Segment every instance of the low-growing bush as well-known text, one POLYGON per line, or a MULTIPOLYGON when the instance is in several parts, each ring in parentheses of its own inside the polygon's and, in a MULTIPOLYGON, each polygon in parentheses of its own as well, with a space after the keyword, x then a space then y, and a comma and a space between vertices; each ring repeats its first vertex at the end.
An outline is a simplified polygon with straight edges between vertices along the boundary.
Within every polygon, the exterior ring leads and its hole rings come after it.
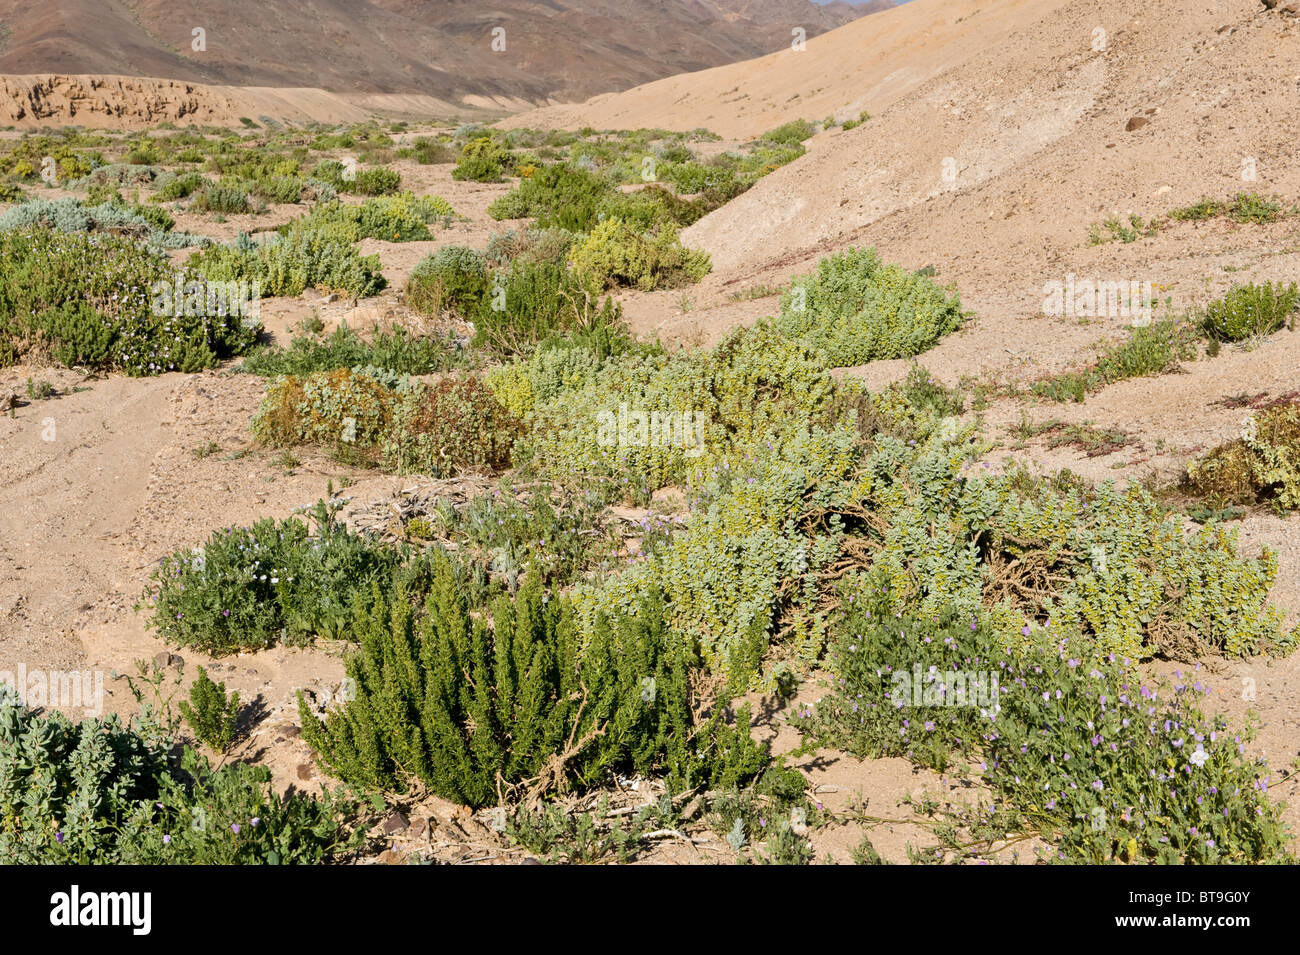
POLYGON ((728 726, 719 705, 707 719, 695 719, 689 677, 693 662, 688 644, 666 628, 659 606, 649 601, 638 618, 601 619, 589 643, 578 644, 567 599, 545 596, 535 577, 530 577, 514 598, 501 597, 494 606, 491 625, 472 618, 448 562, 437 560, 432 591, 422 614, 415 612, 402 592, 395 594, 386 613, 356 619, 362 649, 347 661, 348 676, 356 683, 355 697, 322 721, 300 700, 304 738, 317 749, 324 764, 346 781, 371 789, 403 789, 416 779, 438 795, 472 807, 489 806, 518 793, 544 795, 601 784, 616 772, 666 775, 670 791, 740 785, 767 769, 768 756, 750 737, 747 716, 728 726))
POLYGON ((458 162, 452 172, 453 179, 483 182, 499 182, 506 171, 514 167, 514 158, 511 152, 490 136, 483 136, 471 139, 463 146, 458 162))
POLYGON ((1293 282, 1286 286, 1269 282, 1261 285, 1249 284, 1235 286, 1221 299, 1207 305, 1204 313, 1203 326, 1207 334, 1221 341, 1235 342, 1259 335, 1267 335, 1281 328, 1290 319, 1294 328, 1294 314, 1300 302, 1300 288, 1293 282))
POLYGON ((351 241, 372 238, 395 242, 428 240, 433 237, 427 225, 437 220, 453 217, 455 213, 446 201, 436 196, 415 197, 411 192, 397 195, 372 198, 356 205, 333 202, 319 204, 307 218, 296 224, 296 228, 315 229, 332 227, 343 228, 351 241))
POLYGON ((301 200, 305 182, 297 176, 269 176, 250 182, 248 190, 250 194, 270 202, 284 204, 296 204, 301 200))
POLYGON ((74 723, 57 711, 43 714, 0 698, 0 746, 7 755, 0 762, 0 858, 11 864, 111 865, 246 864, 317 864, 339 858, 359 845, 365 833, 348 828, 358 815, 355 804, 327 791, 318 799, 297 792, 281 797, 272 786, 270 770, 240 763, 215 770, 189 747, 176 765, 169 763, 166 730, 142 716, 125 725, 116 714, 74 723))
POLYGON ((404 553, 369 541, 349 531, 336 517, 336 509, 321 502, 308 513, 309 521, 295 516, 281 522, 266 518, 247 528, 232 527, 214 532, 203 547, 179 550, 165 558, 151 576, 144 598, 151 612, 149 625, 169 644, 191 648, 216 656, 265 648, 280 643, 303 643, 315 636, 343 637, 353 597, 368 590, 373 581, 388 586, 404 560, 404 553))
POLYGON ((1243 427, 1241 437, 1218 447, 1188 465, 1187 476, 1190 489, 1218 504, 1235 504, 1246 505, 1267 502, 1280 509, 1300 509, 1300 402, 1283 402, 1252 413, 1243 427))
MULTIPOLYGON (((67 365, 145 375, 174 371, 195 372, 250 349, 261 326, 237 314, 170 314, 186 310, 155 308, 154 290, 160 286, 172 287, 178 277, 163 254, 131 238, 80 232, 64 233, 43 229, 0 233, 0 365, 42 357, 67 365)), ((193 280, 192 274, 181 274, 180 280, 193 280)))
POLYGON ((569 492, 557 486, 543 484, 530 487, 524 500, 503 482, 499 490, 475 496, 462 509, 445 504, 432 513, 424 527, 427 537, 440 536, 456 541, 458 554, 469 554, 507 585, 512 593, 526 574, 536 575, 547 588, 569 586, 587 571, 599 568, 615 548, 615 539, 605 531, 606 508, 597 489, 569 492))
POLYGON ((187 172, 183 173, 171 173, 160 176, 156 182, 155 196, 161 201, 172 201, 188 197, 205 186, 207 181, 202 175, 196 172, 187 172))
POLYGON ((882 265, 872 249, 852 249, 820 260, 816 274, 796 279, 781 300, 781 309, 774 326, 782 333, 801 340, 823 353, 829 367, 853 366, 880 359, 913 357, 933 346, 941 338, 959 328, 963 318, 958 297, 935 285, 928 277, 909 272, 896 265, 882 265))
POLYGON ((199 667, 197 677, 191 687, 188 701, 181 701, 178 708, 199 742, 223 754, 234 740, 239 712, 239 697, 237 693, 227 696, 224 683, 218 683, 212 680, 203 667, 199 667))
POLYGON ((617 218, 607 218, 597 224, 588 236, 576 245, 571 255, 574 272, 611 286, 632 286, 644 290, 675 287, 699 281, 712 268, 708 253, 683 247, 674 228, 663 224, 652 234, 644 234, 617 218))
POLYGON ((325 182, 336 191, 375 196, 398 193, 401 181, 400 173, 381 167, 358 170, 354 168, 350 171, 344 164, 335 160, 323 160, 312 169, 309 178, 325 182))
POLYGON ((502 355, 527 354, 540 342, 553 336, 589 330, 598 327, 618 327, 621 322, 621 309, 608 297, 601 301, 601 286, 589 280, 585 281, 562 265, 516 261, 507 269, 492 276, 493 284, 474 312, 475 345, 485 346, 502 355))
POLYGON ((352 181, 344 180, 344 191, 370 196, 377 196, 394 194, 398 192, 401 184, 401 178, 398 172, 381 167, 376 167, 358 171, 352 181))
POLYGON ((1197 353, 1197 333, 1193 324, 1175 316, 1133 328, 1126 340, 1106 348, 1095 362, 1087 367, 1036 381, 1031 386, 1032 393, 1049 400, 1082 402, 1087 395, 1116 382, 1132 378, 1172 373, 1179 369, 1181 362, 1195 358, 1197 353))
POLYGON ((653 231, 665 223, 681 227, 690 225, 703 216, 709 210, 706 204, 681 198, 661 186, 652 185, 630 192, 616 192, 604 199, 598 207, 598 215, 602 218, 617 218, 643 232, 653 231))
POLYGON ((347 232, 329 228, 314 228, 291 225, 287 232, 262 243, 253 243, 245 237, 231 245, 210 247, 194 254, 186 266, 214 281, 245 281, 259 284, 262 296, 296 296, 308 287, 345 292, 360 298, 375 294, 385 286, 378 255, 363 256, 357 251, 347 232))
POLYGON ((90 232, 129 235, 160 248, 173 249, 206 244, 211 241, 204 237, 169 231, 174 222, 166 212, 157 208, 138 205, 128 207, 118 196, 111 201, 89 204, 70 198, 51 200, 37 199, 12 207, 0 216, 0 232, 45 228, 67 233, 90 232))
MULTIPOLYGON (((457 162, 457 152, 447 144, 438 142, 428 136, 420 136, 415 139, 409 149, 410 157, 420 164, 440 164, 457 162)), ((407 150, 399 150, 399 157, 407 150)))
POLYGON ((288 348, 268 347, 248 356, 240 366, 240 371, 266 376, 293 375, 301 377, 319 371, 363 367, 381 368, 398 375, 421 375, 449 369, 456 361, 454 343, 444 339, 414 335, 402 326, 395 326, 388 330, 375 328, 364 338, 344 323, 327 336, 295 335, 288 348))
MULTIPOLYGON (((897 613, 937 614, 947 607, 986 618, 1007 647, 1050 621, 1054 632, 1077 632, 1101 653, 1113 652, 1137 661, 1158 654, 1185 658, 1215 651, 1234 656, 1288 650, 1295 638, 1280 631, 1281 614, 1266 601, 1277 572, 1277 557, 1267 550, 1256 560, 1238 557, 1235 535, 1218 525, 1193 530, 1141 486, 1089 488, 1076 478, 1037 479, 1020 470, 998 475, 971 466, 985 450, 974 429, 922 409, 897 410, 883 400, 873 413, 932 421, 906 440, 882 429, 864 441, 858 422, 848 416, 819 427, 814 416, 790 406, 778 441, 766 436, 778 417, 744 443, 715 430, 701 457, 675 464, 665 477, 685 483, 695 503, 691 514, 664 548, 574 597, 582 607, 618 608, 649 585, 661 586, 671 602, 673 625, 699 640, 709 663, 739 685, 775 680, 777 664, 807 667, 819 658, 836 579, 851 567, 869 568, 887 582, 897 613)), ((580 388, 532 412, 533 430, 522 451, 544 448, 556 467, 569 466, 574 452, 546 443, 548 416, 590 398, 580 388)), ((654 489, 658 448, 620 444, 602 449, 618 459, 617 473, 654 489)), ((615 362, 600 375, 636 407, 637 393, 617 380, 615 362)))
POLYGON ((1171 219, 1179 221, 1202 221, 1220 216, 1230 218, 1241 223, 1263 224, 1275 221, 1283 214, 1280 203, 1253 193, 1239 192, 1233 199, 1226 202, 1209 198, 1203 198, 1194 204, 1173 210, 1168 214, 1171 219))
POLYGON ((566 164, 557 164, 540 169, 530 177, 521 181, 515 189, 493 201, 488 208, 489 215, 498 220, 534 217, 539 228, 556 227, 573 232, 587 232, 596 224, 598 209, 602 201, 614 192, 613 184, 599 174, 566 164))
POLYGON ((328 448, 341 458, 373 461, 380 440, 393 424, 399 399, 396 387, 382 376, 371 370, 342 368, 329 371, 314 372, 304 377, 288 375, 276 379, 267 390, 251 423, 251 430, 258 440, 272 447, 289 447, 301 444, 313 444, 328 448))
POLYGON ((1266 797, 1265 764, 1241 755, 1247 734, 1229 728, 1225 717, 1205 718, 1198 703, 1204 687, 1180 673, 1178 685, 1147 687, 1126 660, 1097 656, 1097 647, 1067 631, 1051 631, 1024 652, 1008 652, 981 618, 948 610, 932 616, 895 616, 892 602, 871 579, 867 585, 847 588, 844 619, 838 626, 829 665, 836 678, 830 694, 791 721, 813 742, 837 747, 861 758, 901 756, 942 772, 964 757, 978 761, 984 781, 1015 813, 1001 823, 1019 832, 1036 831, 1054 848, 1048 859, 1074 862, 1253 863, 1282 860, 1286 838, 1277 806, 1266 797))
POLYGON ((424 314, 436 316, 446 309, 466 318, 470 317, 490 288, 489 273, 482 253, 466 247, 450 246, 441 249, 420 261, 412 272, 406 290, 406 300, 411 307, 424 314))
POLYGON ((302 378, 292 375, 283 376, 270 385, 250 426, 257 439, 276 448, 308 443, 330 449, 338 458, 354 463, 381 466, 388 470, 445 476, 464 471, 500 471, 509 465, 512 445, 519 431, 519 422, 477 377, 453 374, 431 383, 400 377, 377 368, 317 372, 302 378))
POLYGON ((569 252, 577 238, 577 234, 554 227, 546 229, 533 228, 524 230, 509 229, 504 232, 494 232, 490 237, 484 253, 486 264, 493 268, 503 268, 512 264, 545 263, 562 266, 567 263, 569 252))
POLYGON ((241 214, 249 211, 250 207, 247 193, 238 187, 219 183, 213 183, 203 187, 195 193, 192 205, 196 211, 208 213, 231 214, 241 214))
POLYGON ((400 473, 415 473, 447 477, 462 472, 498 472, 510 466, 513 443, 520 430, 519 422, 496 398, 488 387, 476 376, 453 374, 435 382, 414 384, 398 403, 393 426, 384 433, 381 450, 385 466, 400 473))
POLYGON ((809 138, 816 132, 814 124, 808 120, 798 119, 784 124, 766 132, 761 136, 762 140, 785 145, 792 145, 800 143, 809 138))

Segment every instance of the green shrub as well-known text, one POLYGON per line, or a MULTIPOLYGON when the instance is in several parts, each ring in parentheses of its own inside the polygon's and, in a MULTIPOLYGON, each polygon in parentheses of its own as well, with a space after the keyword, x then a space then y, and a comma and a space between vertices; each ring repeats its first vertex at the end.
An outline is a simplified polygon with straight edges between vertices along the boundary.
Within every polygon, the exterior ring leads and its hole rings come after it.
POLYGON ((269 202, 285 204, 295 204, 300 201, 304 187, 304 181, 296 176, 269 176, 253 181, 250 185, 250 193, 269 202))
POLYGON ((191 256, 186 266, 212 280, 257 282, 263 296, 297 296, 307 287, 340 291, 359 297, 374 295, 385 286, 378 255, 361 256, 346 231, 335 228, 314 228, 292 224, 287 232, 257 245, 245 237, 230 246, 213 246, 191 256))
POLYGON ((327 184, 338 192, 348 191, 348 183, 344 178, 346 171, 345 166, 337 160, 327 159, 320 162, 311 170, 310 178, 327 184))
POLYGON ((1300 303, 1300 290, 1294 282, 1287 286, 1270 282, 1261 285, 1251 284, 1234 286, 1223 298, 1209 304, 1204 313, 1203 326, 1207 334, 1221 341, 1239 341, 1258 335, 1267 335, 1281 328, 1294 313, 1300 303))
POLYGON ((935 285, 929 278, 892 265, 881 265, 873 249, 852 249, 820 260, 816 274, 796 279, 781 300, 781 311, 774 324, 778 332, 803 341, 824 354, 829 367, 855 366, 879 359, 912 357, 932 347, 939 339, 961 327, 962 314, 958 297, 935 285))
POLYGON ((219 183, 214 183, 205 186, 196 193, 193 202, 193 208, 200 212, 211 212, 223 214, 240 214, 248 212, 250 208, 247 193, 236 187, 219 183))
POLYGON ((450 310, 464 317, 469 317, 489 290, 490 284, 487 268, 482 254, 473 249, 457 246, 448 246, 421 260, 412 272, 406 290, 406 301, 413 309, 428 315, 438 315, 444 310, 450 310))
POLYGON ((537 576, 546 587, 569 586, 587 572, 599 568, 618 544, 605 528, 607 512, 597 491, 569 492, 552 485, 538 485, 528 488, 526 501, 506 487, 504 480, 499 490, 474 496, 462 509, 447 505, 438 508, 424 526, 427 537, 445 537, 455 542, 458 554, 468 554, 506 582, 512 593, 526 572, 537 576))
POLYGON ((497 384, 516 406, 536 401, 528 433, 516 448, 524 460, 565 480, 578 476, 616 479, 628 490, 649 491, 686 481, 706 464, 723 460, 733 446, 786 429, 791 419, 805 428, 812 417, 828 406, 832 389, 830 378, 821 371, 815 354, 762 325, 735 332, 711 352, 664 354, 629 352, 602 363, 597 376, 580 369, 580 358, 557 356, 553 359, 538 354, 523 390, 499 376, 497 384), (553 360, 555 376, 543 385, 538 376, 553 360), (627 423, 631 412, 645 415, 640 425, 627 423))
POLYGON ((12 364, 32 356, 46 355, 63 364, 144 376, 175 370, 194 372, 246 351, 254 344, 260 325, 235 314, 172 314, 154 301, 156 287, 194 279, 190 273, 176 274, 163 254, 129 237, 35 230, 0 233, 0 259, 6 266, 0 273, 0 364, 12 364))
POLYGON ((816 131, 814 124, 807 120, 799 119, 784 124, 766 132, 761 136, 762 140, 788 146, 801 143, 811 137, 816 131))
POLYGON ((1300 402, 1283 402, 1251 414, 1243 429, 1241 437, 1218 447, 1187 465, 1188 484, 1193 491, 1219 504, 1250 504, 1270 502, 1279 509, 1300 509, 1300 402))
POLYGON ((1054 632, 1023 654, 1009 654, 979 618, 948 610, 934 615, 895 617, 893 604, 873 581, 851 588, 830 660, 835 684, 813 711, 791 721, 813 740, 866 759, 902 755, 919 765, 943 771, 964 758, 979 762, 984 781, 1013 812, 1002 826, 1017 832, 1041 832, 1059 860, 1071 862, 1252 863, 1283 860, 1285 839, 1279 808, 1264 795, 1265 765, 1242 755, 1244 735, 1231 730, 1223 716, 1207 719, 1200 711, 1201 684, 1179 674, 1177 687, 1141 685, 1126 662, 1097 657, 1096 648, 1068 631, 1054 632))
POLYGON ((871 118, 869 113, 863 110, 856 119, 852 119, 846 120, 841 124, 841 128, 845 131, 855 128, 871 118))
POLYGON ((463 147, 457 164, 452 173, 452 178, 458 180, 468 180, 480 182, 501 182, 503 173, 514 166, 514 158, 511 152, 491 137, 483 136, 469 140, 463 147))
POLYGON ((1136 214, 1129 213, 1126 221, 1114 216, 1108 216, 1099 223, 1094 223, 1090 228, 1088 244, 1094 246, 1118 240, 1126 245, 1140 238, 1152 237, 1159 232, 1160 226, 1157 221, 1146 221, 1136 214))
POLYGON ((480 301, 474 315, 475 333, 474 344, 488 347, 501 355, 527 354, 540 342, 552 336, 603 325, 613 327, 621 323, 621 310, 609 297, 597 306, 601 290, 594 282, 584 280, 561 265, 515 261, 508 270, 493 275, 493 286, 480 301))
POLYGON ((323 160, 312 169, 309 178, 325 182, 336 191, 375 196, 397 193, 400 187, 401 178, 398 172, 381 167, 348 171, 344 164, 335 160, 323 160))
POLYGON ((421 136, 414 140, 410 149, 410 157, 420 164, 438 164, 449 163, 457 161, 457 154, 450 146, 440 143, 429 137, 421 136))
POLYGON ((215 770, 188 747, 177 766, 168 765, 170 742, 157 724, 138 717, 128 728, 116 714, 73 723, 57 711, 42 715, 9 701, 0 701, 0 746, 9 756, 0 761, 0 857, 13 864, 222 864, 318 864, 341 856, 358 846, 365 833, 347 831, 358 812, 354 804, 328 791, 319 799, 294 792, 282 798, 272 786, 270 770, 240 763, 215 770))
POLYGON ((295 335, 288 348, 269 347, 249 355, 240 366, 240 371, 266 376, 293 375, 301 377, 319 371, 363 367, 381 368, 399 375, 421 375, 448 369, 456 362, 453 344, 443 339, 415 336, 402 326, 395 326, 388 330, 374 328, 367 339, 343 323, 328 336, 295 335))
POLYGON ((1125 341, 1107 348, 1094 363, 1080 370, 1071 371, 1034 382, 1030 388, 1033 393, 1048 400, 1082 402, 1087 395, 1116 382, 1132 378, 1171 373, 1177 370, 1181 362, 1196 358, 1196 330, 1192 324, 1181 318, 1167 318, 1145 326, 1134 327, 1125 341))
POLYGON ((355 682, 356 697, 322 721, 300 700, 304 736, 330 770, 348 782, 371 789, 405 788, 413 778, 441 797, 474 807, 487 806, 527 789, 544 795, 600 784, 615 772, 666 774, 671 791, 743 783, 766 768, 767 756, 750 737, 747 717, 728 727, 720 705, 709 719, 695 722, 688 679, 692 663, 688 647, 665 627, 658 606, 649 601, 639 618, 602 619, 588 644, 578 645, 567 600, 545 597, 535 578, 529 578, 515 598, 500 598, 493 608, 492 625, 472 618, 448 562, 436 560, 433 589, 422 614, 415 613, 402 592, 395 594, 387 613, 356 619, 362 649, 347 661, 348 676, 355 682))
POLYGON ((1228 202, 1202 197, 1197 203, 1169 212, 1169 218, 1180 221, 1201 221, 1220 216, 1230 218, 1240 223, 1264 224, 1274 222, 1282 216, 1283 210, 1280 203, 1254 193, 1239 192, 1228 202))
POLYGON ((1167 214, 1172 219, 1178 221, 1203 221, 1224 214, 1226 208, 1224 202, 1206 197, 1191 205, 1173 210, 1167 214))
MULTIPOLYGON (((1088 488, 1076 479, 1036 479, 1019 470, 1001 476, 970 467, 986 449, 975 431, 929 409, 900 409, 892 399, 872 403, 873 414, 907 424, 874 431, 864 443, 860 423, 834 402, 811 412, 793 405, 741 441, 714 430, 703 455, 666 472, 664 478, 686 486, 694 502, 692 513, 664 546, 597 585, 579 587, 574 596, 582 611, 623 609, 648 586, 660 586, 669 598, 674 626, 698 640, 708 662, 739 687, 754 681, 770 687, 783 666, 810 667, 820 657, 835 580, 850 567, 870 568, 889 587, 896 613, 935 615, 947 608, 986 617, 1004 646, 1018 646, 1027 631, 1049 619, 1054 632, 1078 632, 1098 650, 1141 660, 1156 654, 1184 657, 1218 651, 1233 656, 1289 649, 1295 637, 1279 632, 1280 614, 1266 602, 1277 571, 1277 556, 1266 550, 1257 560, 1237 557, 1235 536, 1218 525, 1191 531, 1141 486, 1088 488)), ((548 416, 595 400, 580 388, 531 413, 534 429, 522 451, 540 450, 555 468, 570 466, 576 451, 546 442, 548 416)), ((655 488, 654 448, 617 447, 618 473, 655 488)), ((609 364, 599 379, 634 403, 639 393, 618 380, 618 363, 609 364)), ((581 424, 568 432, 578 448, 587 441, 581 424)), ((571 410, 559 421, 584 421, 571 410)))
POLYGON ((203 176, 196 172, 186 172, 178 174, 167 174, 157 179, 155 196, 161 201, 171 201, 186 198, 206 185, 207 181, 203 176))
POLYGON ((173 249, 209 243, 205 237, 168 231, 175 222, 163 210, 137 205, 128 208, 124 203, 110 201, 90 206, 70 197, 54 200, 36 199, 11 208, 0 216, 0 231, 8 232, 36 228, 45 228, 67 233, 78 232, 111 233, 117 235, 129 235, 160 248, 173 249))
POLYGON ((587 232, 596 224, 598 208, 603 200, 614 192, 612 184, 601 175, 573 166, 562 164, 542 168, 521 182, 515 189, 493 201, 488 208, 489 215, 496 220, 535 217, 537 226, 542 228, 557 227, 573 232, 587 232))
POLYGON ((151 611, 149 625, 169 644, 188 647, 216 656, 265 648, 281 642, 302 643, 316 636, 343 637, 350 605, 357 594, 368 592, 372 580, 388 585, 405 558, 401 552, 373 543, 351 532, 335 517, 335 510, 320 502, 308 513, 312 526, 296 516, 281 522, 266 518, 247 528, 234 527, 214 532, 204 547, 179 550, 165 558, 152 575, 144 596, 151 611))
POLYGON ((652 231, 664 224, 686 227, 698 220, 709 210, 705 203, 683 199, 661 186, 651 185, 632 192, 616 192, 602 201, 598 208, 598 215, 602 218, 617 218, 643 232, 652 231))
POLYGON ((210 678, 203 667, 198 667, 198 676, 190 688, 189 701, 181 701, 179 707, 182 715, 194 733, 199 742, 220 753, 226 752, 235 737, 236 725, 240 709, 238 693, 226 696, 225 683, 217 683, 210 678))
POLYGON ((506 408, 518 417, 524 418, 539 404, 547 403, 568 389, 580 387, 593 381, 601 368, 601 361, 585 348, 560 348, 538 349, 530 358, 490 370, 484 381, 506 408))
POLYGON ((401 181, 400 173, 381 167, 359 170, 352 181, 344 180, 344 191, 371 196, 391 195, 398 192, 401 181))
POLYGON ((1247 223, 1262 224, 1274 222, 1282 215, 1282 208, 1279 203, 1253 193, 1238 193, 1227 206, 1226 214, 1239 223, 1247 223))
POLYGON ((683 248, 675 230, 669 226, 662 226, 652 234, 643 234, 617 218, 607 218, 596 225, 589 235, 576 245, 572 253, 573 269, 580 275, 608 285, 634 286, 643 290, 675 287, 699 281, 711 268, 709 256, 705 252, 683 248))
POLYGON ((131 214, 138 216, 147 222, 159 233, 171 231, 175 224, 174 218, 165 210, 157 206, 150 206, 139 204, 133 204, 127 208, 131 214))
POLYGON ((341 227, 353 242, 365 238, 373 238, 396 242, 429 240, 433 237, 427 225, 435 220, 453 217, 455 213, 446 201, 437 196, 415 197, 411 192, 397 195, 372 198, 356 205, 331 202, 320 204, 297 227, 308 229, 341 227))
MULTIPOLYGON (((1217 526, 1189 532, 1180 516, 1167 512, 1147 490, 1135 483, 1122 490, 1109 483, 1093 490, 1074 482, 1037 481, 1021 470, 998 476, 968 471, 959 452, 962 430, 943 427, 914 451, 892 439, 877 439, 877 448, 863 465, 875 476, 874 512, 889 525, 872 565, 886 575, 900 612, 935 613, 948 606, 973 615, 984 609, 1008 646, 1015 643, 1028 622, 1051 620, 1054 630, 1079 631, 1102 652, 1141 660, 1158 653, 1183 656, 1216 650, 1233 656, 1264 652, 1289 642, 1279 631, 1279 614, 1266 600, 1277 571, 1276 556, 1266 550, 1258 560, 1237 558, 1234 535, 1217 526), (1035 590, 1023 576, 1052 582, 1035 590), (926 529, 931 520, 945 522, 932 536, 926 529)), ((967 445, 972 458, 979 448, 967 445)))

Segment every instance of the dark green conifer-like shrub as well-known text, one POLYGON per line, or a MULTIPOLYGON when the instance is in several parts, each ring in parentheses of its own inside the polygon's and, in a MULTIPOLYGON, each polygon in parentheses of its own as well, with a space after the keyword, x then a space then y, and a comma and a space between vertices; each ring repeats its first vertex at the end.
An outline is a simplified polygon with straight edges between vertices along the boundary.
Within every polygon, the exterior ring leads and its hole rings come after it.
POLYGON ((354 683, 352 699, 322 720, 299 698, 304 737, 317 749, 324 764, 340 778, 367 788, 400 789, 413 777, 441 796, 477 808, 528 790, 537 795, 595 784, 614 772, 665 773, 675 787, 743 784, 767 767, 767 754, 749 738, 747 717, 727 726, 722 706, 698 726, 693 716, 689 674, 694 663, 688 642, 664 626, 662 607, 652 600, 636 618, 602 618, 585 647, 579 644, 568 600, 544 594, 535 577, 527 580, 515 598, 501 597, 493 608, 492 623, 472 618, 449 562, 441 558, 435 567, 432 590, 422 613, 399 591, 387 603, 387 613, 369 613, 354 620, 362 648, 347 661, 348 676, 354 683))

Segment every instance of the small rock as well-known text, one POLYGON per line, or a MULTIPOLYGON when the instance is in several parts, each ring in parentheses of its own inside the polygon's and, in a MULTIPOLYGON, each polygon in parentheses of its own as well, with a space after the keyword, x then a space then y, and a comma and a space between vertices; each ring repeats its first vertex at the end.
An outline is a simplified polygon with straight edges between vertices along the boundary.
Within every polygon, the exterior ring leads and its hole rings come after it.
POLYGON ((385 850, 379 854, 378 859, 379 864, 390 865, 401 865, 406 863, 406 855, 391 849, 385 850))
POLYGON ((160 668, 165 668, 173 666, 178 667, 182 666, 184 662, 183 658, 178 655, 165 651, 160 651, 153 659, 154 664, 160 668))
POLYGON ((339 300, 339 295, 336 293, 330 293, 321 300, 325 304, 333 304, 339 300))
POLYGON ((1142 116, 1133 116, 1125 123, 1125 132, 1131 132, 1137 130, 1149 124, 1151 120, 1142 116))
POLYGON ((315 775, 314 767, 309 763, 299 763, 296 769, 297 779, 304 781, 309 781, 313 779, 315 775))
POLYGON ((429 833, 429 824, 428 820, 422 817, 416 817, 410 824, 407 835, 414 839, 423 839, 427 837, 429 833))
POLYGON ((289 724, 281 728, 281 735, 286 738, 292 739, 301 737, 301 731, 300 727, 294 724, 289 724))
POLYGON ((383 824, 383 829, 385 833, 390 835, 409 828, 410 822, 407 816, 400 811, 394 811, 385 820, 383 824))
POLYGON ((521 861, 520 865, 541 865, 542 863, 537 859, 533 857, 527 857, 521 861))

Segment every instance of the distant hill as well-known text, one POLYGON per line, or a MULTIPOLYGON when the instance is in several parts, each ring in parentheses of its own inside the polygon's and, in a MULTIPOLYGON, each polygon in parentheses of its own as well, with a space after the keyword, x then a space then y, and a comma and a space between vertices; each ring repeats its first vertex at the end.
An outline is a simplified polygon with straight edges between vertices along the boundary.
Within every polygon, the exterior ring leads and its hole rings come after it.
POLYGON ((788 47, 795 28, 813 37, 893 3, 883 0, 855 6, 840 0, 823 6, 807 0, 492 0, 301 0, 46 0, 42 3, 0 0, 0 74, 104 75, 159 78, 218 86, 311 88, 346 94, 418 94, 449 102, 522 101, 533 104, 580 100, 598 93, 625 89, 654 79, 746 59, 788 47))

